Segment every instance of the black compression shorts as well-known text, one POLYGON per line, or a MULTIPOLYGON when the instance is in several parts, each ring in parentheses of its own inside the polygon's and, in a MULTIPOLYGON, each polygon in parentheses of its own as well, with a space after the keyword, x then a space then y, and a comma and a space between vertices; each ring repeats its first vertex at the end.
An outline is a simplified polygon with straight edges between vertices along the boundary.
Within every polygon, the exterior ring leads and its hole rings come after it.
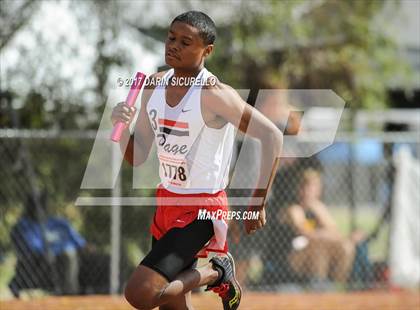
POLYGON ((197 260, 196 255, 214 235, 213 224, 211 220, 196 220, 183 228, 172 228, 163 236, 158 240, 152 238, 152 248, 140 264, 149 267, 163 276, 170 282, 174 280, 179 273, 185 270, 196 267, 197 260))

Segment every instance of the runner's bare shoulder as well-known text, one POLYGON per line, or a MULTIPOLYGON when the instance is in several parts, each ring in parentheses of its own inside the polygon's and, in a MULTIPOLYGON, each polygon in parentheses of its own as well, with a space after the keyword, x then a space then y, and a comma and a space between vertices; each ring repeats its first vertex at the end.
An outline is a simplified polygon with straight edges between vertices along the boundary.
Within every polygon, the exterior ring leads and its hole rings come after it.
POLYGON ((221 82, 216 77, 212 76, 207 79, 205 84, 203 85, 202 89, 205 90, 202 94, 202 98, 205 104, 210 104, 216 100, 222 102, 229 102, 232 96, 238 95, 235 89, 229 85, 221 82))

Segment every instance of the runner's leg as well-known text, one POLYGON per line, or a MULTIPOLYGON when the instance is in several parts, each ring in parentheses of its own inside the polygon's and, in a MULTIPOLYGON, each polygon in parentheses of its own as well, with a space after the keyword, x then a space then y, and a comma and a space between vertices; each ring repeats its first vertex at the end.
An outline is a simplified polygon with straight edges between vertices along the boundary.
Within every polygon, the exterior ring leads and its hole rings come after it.
POLYGON ((151 251, 133 273, 127 284, 125 291, 125 295, 130 304, 139 309, 151 309, 154 307, 166 304, 172 300, 180 298, 190 291, 194 288, 215 282, 218 278, 218 274, 209 263, 201 268, 184 270, 195 261, 195 256, 198 252, 210 239, 214 234, 212 221, 207 221, 197 220, 183 228, 174 228, 168 231, 160 240, 156 242, 151 251))

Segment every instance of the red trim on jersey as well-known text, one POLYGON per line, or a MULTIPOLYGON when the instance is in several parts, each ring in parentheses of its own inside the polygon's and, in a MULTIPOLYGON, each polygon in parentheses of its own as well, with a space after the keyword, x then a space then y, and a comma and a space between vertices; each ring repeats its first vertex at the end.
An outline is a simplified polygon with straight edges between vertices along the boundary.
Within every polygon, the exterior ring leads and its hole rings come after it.
POLYGON ((164 119, 159 119, 158 121, 160 125, 162 125, 174 127, 182 128, 186 129, 190 127, 189 126, 187 122, 180 122, 172 120, 164 119))

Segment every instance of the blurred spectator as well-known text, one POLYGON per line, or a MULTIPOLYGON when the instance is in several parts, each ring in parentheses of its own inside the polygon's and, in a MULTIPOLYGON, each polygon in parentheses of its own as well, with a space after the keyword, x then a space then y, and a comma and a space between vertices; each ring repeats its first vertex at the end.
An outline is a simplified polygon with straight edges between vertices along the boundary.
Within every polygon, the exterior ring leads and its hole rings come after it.
POLYGON ((44 193, 38 205, 33 195, 29 195, 26 200, 23 213, 11 232, 11 238, 17 254, 17 263, 15 276, 12 280, 9 286, 16 297, 19 297, 19 289, 30 288, 40 288, 54 291, 63 294, 75 294, 79 293, 79 264, 78 251, 86 246, 86 241, 71 226, 69 222, 65 219, 48 215, 46 204, 46 194, 44 193))
POLYGON ((329 279, 339 282, 345 282, 349 276, 354 258, 355 252, 355 244, 361 241, 363 236, 360 232, 353 233, 350 238, 343 237, 338 230, 335 222, 327 208, 321 200, 322 184, 319 173, 315 170, 311 169, 306 169, 303 174, 298 192, 298 202, 292 205, 284 211, 278 212, 278 219, 281 224, 289 228, 288 241, 290 245, 290 252, 288 255, 288 260, 291 267, 297 274, 310 277, 311 282, 317 285, 327 284, 329 279))

